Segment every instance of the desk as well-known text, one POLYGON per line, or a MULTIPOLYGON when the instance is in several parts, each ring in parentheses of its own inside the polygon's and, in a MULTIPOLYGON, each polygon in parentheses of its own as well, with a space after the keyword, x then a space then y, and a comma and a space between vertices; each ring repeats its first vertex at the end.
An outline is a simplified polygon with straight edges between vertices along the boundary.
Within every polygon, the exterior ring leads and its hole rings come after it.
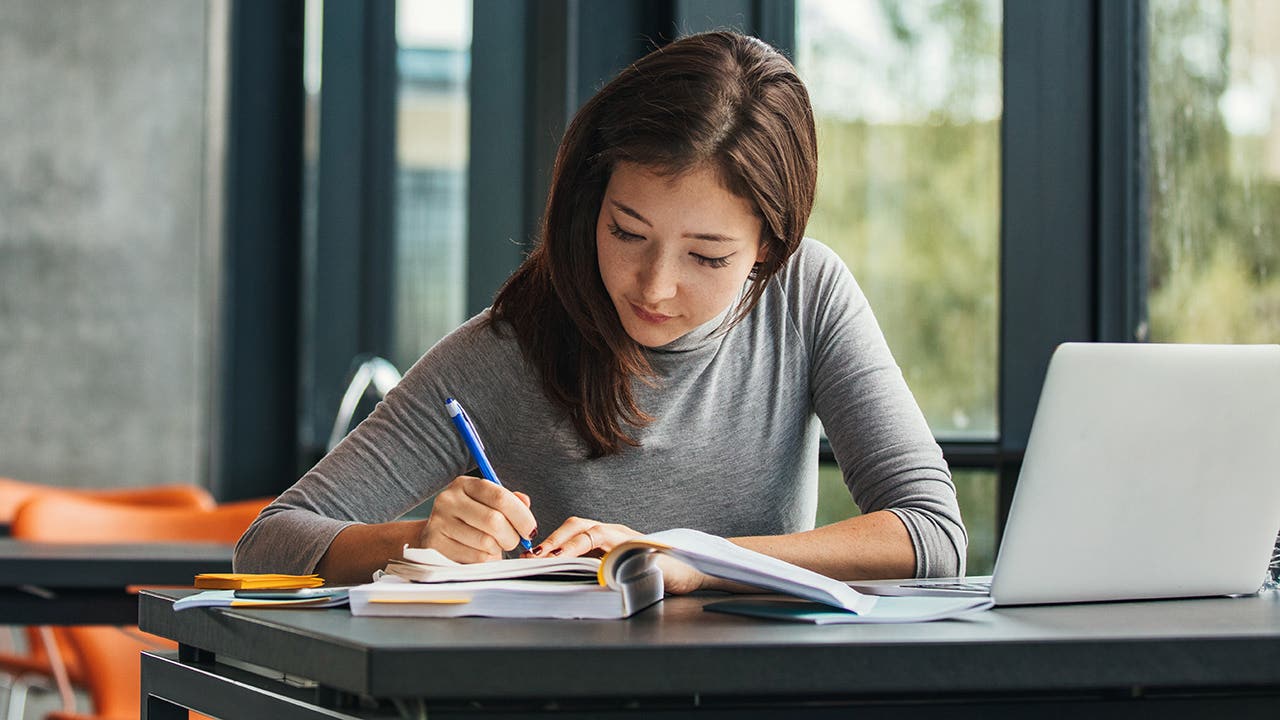
POLYGON ((190 586, 196 573, 231 571, 232 546, 194 543, 68 544, 42 543, 0 538, 0 622, 17 625, 68 624, 134 624, 137 620, 137 596, 126 591, 130 585, 169 585, 190 586))
POLYGON ((794 716, 799 709, 820 717, 895 718, 919 714, 940 717, 1107 716, 1280 716, 1280 593, 1257 597, 997 609, 969 620, 906 625, 810 626, 753 620, 703 612, 704 597, 671 598, 625 621, 355 618, 345 610, 170 610, 181 591, 147 591, 140 598, 141 629, 178 641, 178 653, 144 653, 142 665, 144 716, 154 720, 187 717, 173 702, 220 718, 376 718, 415 717, 473 716, 485 710, 502 718, 555 709, 564 717, 597 717, 611 712, 679 717, 794 716), (276 671, 273 678, 247 672, 226 657, 276 671))

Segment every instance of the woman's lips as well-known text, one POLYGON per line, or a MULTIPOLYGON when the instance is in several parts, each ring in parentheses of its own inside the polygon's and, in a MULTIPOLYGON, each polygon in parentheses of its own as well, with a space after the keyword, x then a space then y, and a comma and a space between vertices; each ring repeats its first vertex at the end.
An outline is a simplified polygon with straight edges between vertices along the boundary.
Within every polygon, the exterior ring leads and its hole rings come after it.
POLYGON ((631 307, 634 314, 644 322, 655 324, 661 324, 675 317, 657 313, 652 313, 647 311, 632 302, 631 307))

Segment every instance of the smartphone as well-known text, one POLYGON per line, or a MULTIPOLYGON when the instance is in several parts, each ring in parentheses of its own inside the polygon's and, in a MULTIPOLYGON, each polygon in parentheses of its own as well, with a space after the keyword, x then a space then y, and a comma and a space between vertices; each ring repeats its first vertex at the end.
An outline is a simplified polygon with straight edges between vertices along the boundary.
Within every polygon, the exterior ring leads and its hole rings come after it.
POLYGON ((316 587, 314 588, 284 589, 240 589, 234 591, 234 597, 244 599, 275 600, 329 598, 344 597, 347 593, 348 587, 316 587))

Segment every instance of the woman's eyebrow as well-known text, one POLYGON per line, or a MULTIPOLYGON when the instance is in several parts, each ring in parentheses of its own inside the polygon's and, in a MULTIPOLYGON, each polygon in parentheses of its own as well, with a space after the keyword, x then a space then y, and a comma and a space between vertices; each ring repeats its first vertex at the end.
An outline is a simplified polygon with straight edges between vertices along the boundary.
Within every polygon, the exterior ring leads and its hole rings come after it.
MULTIPOLYGON (((717 233, 685 233, 683 237, 701 240, 717 242, 735 242, 737 238, 717 233)), ((635 210, 611 198, 609 202, 621 212, 640 221, 647 226, 652 227, 652 223, 635 210)))
POLYGON ((619 210, 625 214, 630 216, 640 221, 651 228, 653 224, 645 218, 637 211, 615 200, 610 199, 610 202, 619 210))
POLYGON ((737 238, 735 238, 721 234, 711 233, 685 233, 684 237, 701 240, 720 242, 735 242, 737 238))

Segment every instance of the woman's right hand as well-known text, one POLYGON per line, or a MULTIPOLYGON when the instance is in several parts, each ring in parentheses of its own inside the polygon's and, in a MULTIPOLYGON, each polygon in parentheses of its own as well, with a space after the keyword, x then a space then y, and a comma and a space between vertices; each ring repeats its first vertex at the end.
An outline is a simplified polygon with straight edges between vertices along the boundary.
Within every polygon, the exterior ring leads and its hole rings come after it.
POLYGON ((522 537, 532 539, 537 533, 535 520, 530 510, 530 498, 523 493, 510 491, 483 478, 468 476, 458 476, 436 496, 431 513, 423 527, 419 541, 421 547, 435 549, 454 561, 468 563, 501 559, 503 551, 517 548, 522 537))

